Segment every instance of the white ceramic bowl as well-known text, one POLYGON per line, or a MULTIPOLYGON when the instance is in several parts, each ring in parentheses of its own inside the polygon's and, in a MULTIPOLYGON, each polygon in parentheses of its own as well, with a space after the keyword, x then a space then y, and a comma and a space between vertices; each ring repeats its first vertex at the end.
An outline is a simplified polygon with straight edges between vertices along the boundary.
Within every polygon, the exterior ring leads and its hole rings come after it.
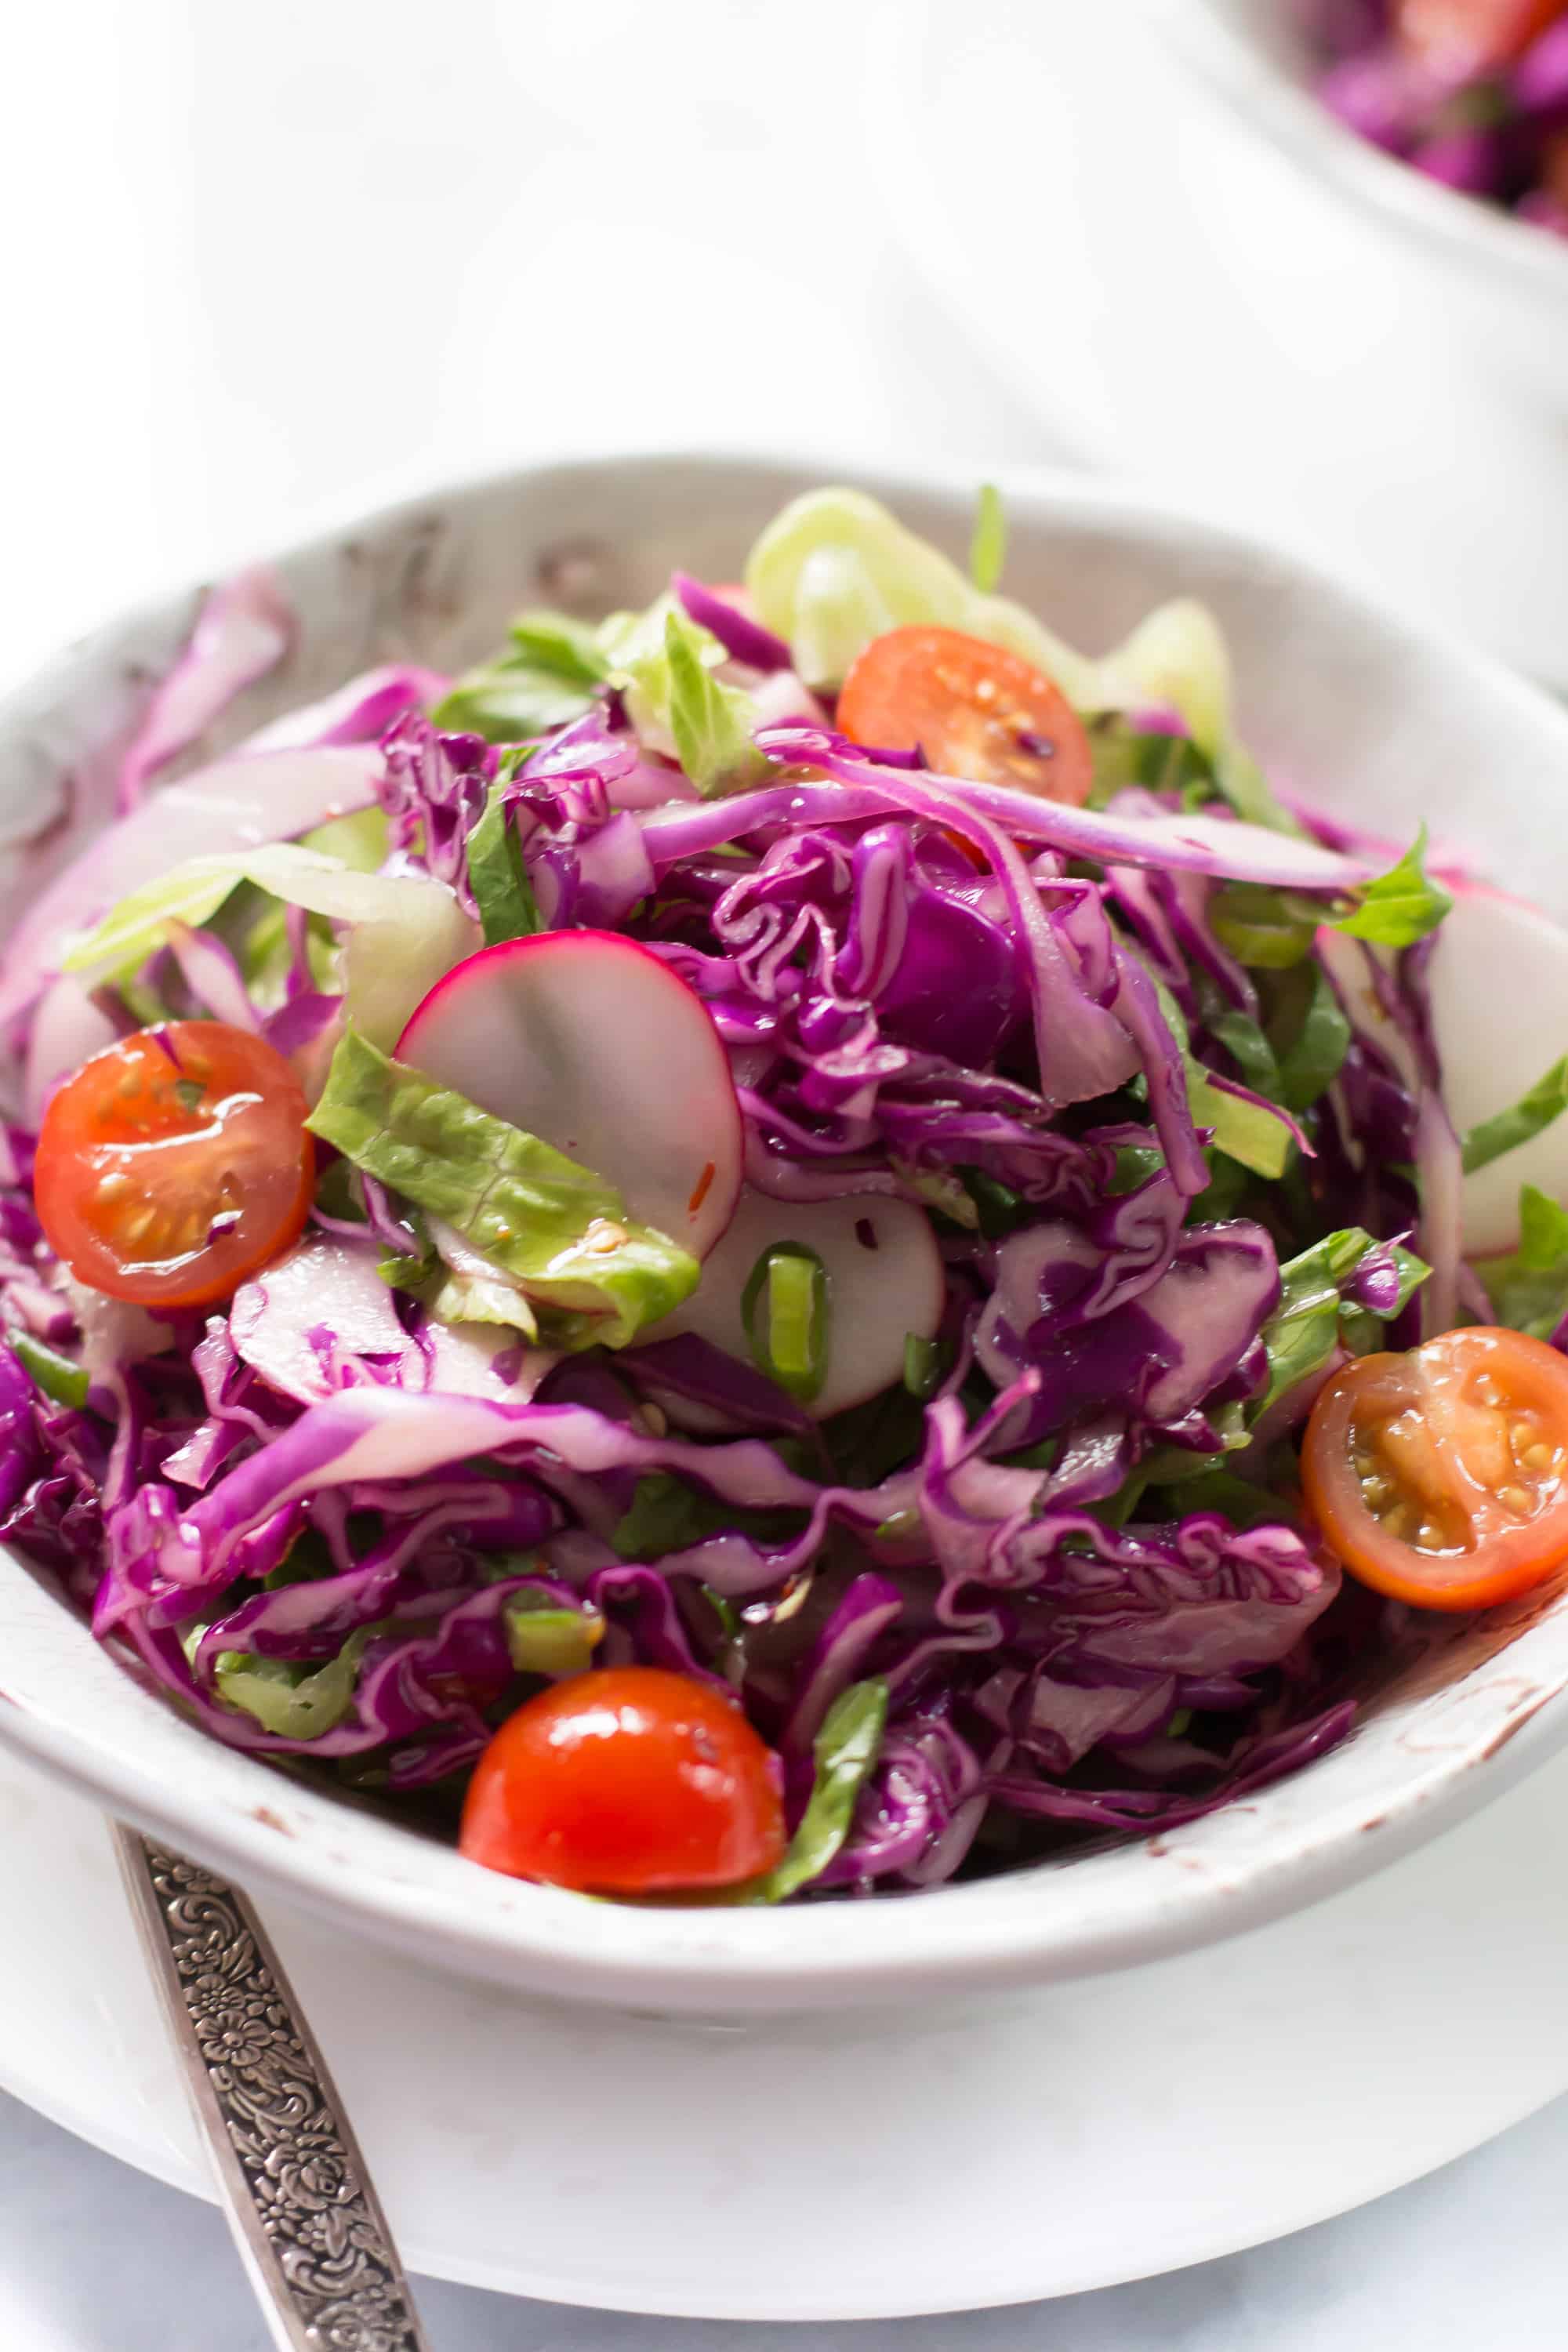
MULTIPOLYGON (((1498 1612, 1442 1659, 1373 1697, 1353 1738, 1308 1770, 1181 1831, 989 1881, 885 1900, 767 1910, 623 1908, 493 1876, 398 1823, 218 1745, 133 1682, 18 1559, 0 1572, 0 1736, 118 1811, 247 1881, 274 1885, 333 1921, 445 1968, 550 1995, 703 2013, 865 2002, 1108 1969, 1208 1941, 1276 1916, 1372 1870, 1494 1794, 1568 1736, 1568 1594, 1498 1612)), ((1165 505, 1080 481, 1034 477, 1009 483, 1009 588, 1090 648, 1115 640, 1160 597, 1189 591, 1215 605, 1234 646, 1246 731, 1274 771, 1333 808, 1407 834, 1423 814, 1491 872, 1568 919, 1568 857, 1559 817, 1568 765, 1568 717, 1498 668, 1403 623, 1300 565, 1165 505)), ((416 500, 285 555, 278 566, 303 622, 299 652, 229 717, 230 738, 374 661, 405 653, 453 667, 489 646, 518 604, 574 596, 585 609, 647 601, 677 563, 710 577, 732 576, 752 536, 784 499, 832 473, 819 464, 679 457, 626 457, 531 470, 416 500)), ((31 808, 68 786, 90 793, 127 729, 149 667, 168 661, 191 621, 194 593, 115 625, 77 648, 0 709, 0 806, 31 808)), ((956 553, 968 538, 973 485, 871 479, 864 484, 956 553)))

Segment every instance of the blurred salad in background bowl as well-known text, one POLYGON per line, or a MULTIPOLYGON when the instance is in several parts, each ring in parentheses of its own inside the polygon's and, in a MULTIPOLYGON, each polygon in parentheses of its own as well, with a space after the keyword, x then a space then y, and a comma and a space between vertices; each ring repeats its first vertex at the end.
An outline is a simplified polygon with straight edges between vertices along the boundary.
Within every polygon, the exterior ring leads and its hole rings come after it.
MULTIPOLYGON (((1367 270, 1384 278, 1386 338, 1428 337, 1430 303, 1441 304, 1453 327, 1452 366, 1494 379, 1505 397, 1525 391, 1556 415, 1568 398, 1568 270, 1554 181, 1568 100, 1568 46, 1555 0, 1143 0, 1146 20, 1183 67, 1196 71, 1253 139, 1260 137, 1338 203, 1351 206, 1367 242, 1367 270), (1400 257, 1423 267, 1402 299, 1391 267, 1400 257)), ((1538 594, 1558 593, 1538 566, 1538 594)))
POLYGON ((1495 204, 1559 237, 1568 236, 1568 12, 1562 0, 1297 0, 1298 13, 1325 66, 1318 88, 1327 106, 1352 131, 1444 185, 1495 204))

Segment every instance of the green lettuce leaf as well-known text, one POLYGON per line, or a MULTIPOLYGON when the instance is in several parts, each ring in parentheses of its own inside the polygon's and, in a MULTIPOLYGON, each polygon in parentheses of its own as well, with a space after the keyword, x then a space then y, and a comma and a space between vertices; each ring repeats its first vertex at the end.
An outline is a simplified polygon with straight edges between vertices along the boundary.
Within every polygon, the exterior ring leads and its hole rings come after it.
POLYGON ((282 843, 187 861, 124 898, 88 933, 72 941, 62 968, 113 979, 135 973, 167 941, 171 922, 203 927, 242 883, 349 929, 341 961, 346 1014, 371 1039, 391 1045, 428 988, 479 943, 473 925, 446 885, 425 877, 372 873, 300 844, 282 843))
POLYGON ((1202 1065, 1188 1056, 1187 1070, 1189 1105, 1194 1126, 1213 1129, 1213 1147, 1254 1173, 1274 1181, 1283 1174, 1296 1140, 1281 1118, 1266 1104, 1242 1099, 1214 1085, 1202 1065))
POLYGON ((751 697, 742 688, 724 684, 712 674, 725 657, 718 640, 697 624, 670 598, 662 598, 647 615, 628 621, 616 641, 613 676, 627 688, 627 709, 640 738, 657 749, 671 749, 688 777, 704 797, 717 796, 757 782, 767 763, 752 741, 754 714, 751 697), (651 635, 656 618, 659 634, 651 635))
POLYGON ((1297 1115, 1318 1100, 1337 1074, 1350 1043, 1351 1027, 1324 970, 1310 961, 1275 981, 1276 1003, 1268 1032, 1247 1014, 1232 1010, 1208 1013, 1206 1025, 1232 1055, 1245 1085, 1297 1115))
POLYGON ((888 1711, 888 1685, 879 1677, 850 1685, 831 1706, 814 1743, 816 1775, 811 1797, 784 1857, 773 1871, 744 1891, 749 1901, 773 1904, 788 1898, 818 1876, 838 1853, 848 1833, 858 1800, 880 1751, 888 1711))
POLYGON ((647 1473, 638 1479, 630 1504, 609 1538, 617 1555, 626 1561, 655 1562, 669 1552, 682 1550, 713 1535, 740 1528, 761 1543, 783 1543, 798 1534, 805 1525, 805 1513, 794 1508, 758 1510, 737 1506, 694 1486, 668 1472, 647 1473))
MULTIPOLYGON (((1289 1045, 1275 1044, 1279 1077, 1277 1097, 1289 1111, 1300 1114, 1318 1100, 1336 1077, 1351 1042, 1351 1026, 1326 971, 1315 961, 1300 969, 1310 973, 1310 992, 1289 1045)), ((1300 986, 1298 980, 1279 982, 1282 992, 1300 986)))
POLYGON ((1242 1082, 1258 1092, 1278 1100, 1280 1076, 1275 1051, 1258 1024, 1245 1013, 1232 1010, 1218 1014, 1207 1023, 1211 1032, 1224 1044, 1237 1064, 1242 1082))
POLYGON ((1471 1173, 1530 1140, 1555 1121, 1568 1105, 1568 1059, 1567 1055, 1553 1065, 1514 1105, 1469 1129, 1460 1141, 1464 1172, 1471 1173))
POLYGON ((1207 913, 1215 938, 1241 963, 1252 969, 1280 971, 1298 965, 1310 955, 1322 908, 1302 896, 1261 884, 1226 883, 1213 895, 1207 913))
POLYGON ((763 532, 747 561, 746 583, 763 622, 789 641, 796 669, 807 685, 836 691, 861 650, 879 635, 910 624, 948 626, 1012 650, 1042 669, 1083 714, 1168 707, 1181 714, 1195 748, 1209 760, 1219 790, 1240 816, 1279 830, 1300 832, 1234 734, 1229 660, 1218 625, 1205 606, 1184 598, 1158 608, 1118 647, 1100 660, 1079 654, 1017 603, 996 596, 865 494, 832 486, 806 494, 789 504, 763 532))
POLYGON ((609 677, 609 664, 595 627, 562 613, 531 611, 519 614, 510 625, 510 648, 461 676, 431 715, 437 728, 479 734, 490 741, 513 744, 542 736, 581 716, 589 709, 595 688, 609 677))
POLYGON ((593 1171, 384 1054, 351 1025, 338 1047, 310 1127, 363 1171, 449 1226, 523 1293, 548 1343, 567 1349, 626 1346, 643 1326, 674 1309, 697 1285, 699 1264, 668 1237, 628 1218, 620 1193, 593 1171))
MULTIPOLYGON (((1280 1266, 1281 1299, 1261 1331, 1268 1353, 1269 1378, 1265 1393, 1247 1409, 1254 1421, 1299 1381, 1323 1369, 1342 1339, 1349 1345, 1364 1335, 1370 1310, 1347 1307, 1342 1295, 1365 1257, 1385 1247, 1362 1228, 1339 1229, 1280 1266)), ((1412 1254, 1395 1244, 1393 1254, 1401 1276, 1397 1302, 1384 1321, 1400 1313, 1430 1269, 1412 1254)))
POLYGON ((375 1628, 363 1628, 352 1634, 335 1657, 317 1668, 238 1651, 220 1652, 214 1674, 218 1695, 226 1703, 252 1716, 268 1732, 291 1739, 310 1741, 335 1727, 350 1711, 357 1680, 361 1655, 375 1628))
POLYGON ((1399 950, 1411 945, 1435 929, 1452 908, 1451 896, 1426 876, 1424 862, 1428 833, 1424 824, 1409 851, 1385 874, 1364 885, 1356 894, 1357 902, 1352 912, 1332 919, 1331 927, 1351 936, 1379 945, 1399 950))
POLYGON ((1210 1148, 1255 1173, 1274 1181, 1283 1174, 1296 1140, 1281 1117, 1265 1103, 1247 1102, 1213 1083, 1211 1075, 1191 1053, 1188 1024, 1173 993, 1144 962, 1164 1017, 1182 1053, 1185 1069, 1190 1112, 1195 1127, 1213 1130, 1210 1148))
POLYGON ((1152 793, 1178 794, 1184 811, 1196 810, 1222 796, 1211 758, 1187 735, 1137 728, 1118 713, 1100 716, 1088 730, 1094 766, 1094 782, 1089 801, 1090 808, 1104 809, 1124 790, 1137 787, 1152 793))
POLYGON ((1568 1313, 1568 1213, 1555 1201, 1533 1185, 1524 1184, 1520 1193, 1520 1241, 1515 1253, 1485 1262, 1479 1268, 1498 1322, 1548 1341, 1568 1313))
POLYGON ((469 883, 479 911, 486 946, 491 946, 536 933, 542 927, 537 907, 527 877, 516 830, 509 815, 506 794, 510 778, 502 776, 490 786, 485 810, 467 840, 467 860, 469 883))

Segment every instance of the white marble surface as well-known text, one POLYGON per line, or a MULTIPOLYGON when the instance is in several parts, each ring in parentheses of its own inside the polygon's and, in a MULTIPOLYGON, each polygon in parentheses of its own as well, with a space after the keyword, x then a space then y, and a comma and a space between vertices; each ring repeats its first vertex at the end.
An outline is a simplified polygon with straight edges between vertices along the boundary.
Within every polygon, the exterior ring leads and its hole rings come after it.
MULTIPOLYGON (((0 148, 9 347, 0 383, 0 473, 7 554, 0 572, 0 672, 16 673, 131 597, 400 486, 551 450, 679 443, 972 456, 976 471, 1058 454, 932 306, 887 233, 888 174, 867 164, 854 13, 828 0, 679 0, 548 7, 530 0, 274 0, 266 10, 194 0, 54 0, 7 26, 7 129, 0 148)), ((900 2346, 901 2352, 1331 2352, 1373 2341, 1385 2352, 1537 2352, 1560 2340, 1568 2254, 1560 2222, 1568 2105, 1561 2102, 1496 2145, 1369 2209, 1275 2246, 1162 2280, 1025 2310, 858 2327, 752 2328, 576 2313, 433 2284, 422 2294, 437 2352, 754 2352, 900 2346)), ((265 2341, 216 2213, 124 2169, 12 2103, 0 2099, 0 2345, 34 2352, 260 2352, 265 2341)), ((987 0, 976 0, 953 37, 982 37, 987 0)), ((940 172, 942 154, 918 152, 910 173, 940 172)))

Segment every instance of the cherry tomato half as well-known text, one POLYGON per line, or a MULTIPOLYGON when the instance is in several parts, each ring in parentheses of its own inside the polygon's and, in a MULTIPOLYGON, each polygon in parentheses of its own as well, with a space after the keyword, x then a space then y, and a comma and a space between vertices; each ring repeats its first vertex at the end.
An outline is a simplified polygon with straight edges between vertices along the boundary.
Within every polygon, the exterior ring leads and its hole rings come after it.
POLYGON ((1093 782, 1092 754, 1084 727, 1058 687, 1017 655, 952 630, 904 626, 873 640, 852 664, 837 702, 837 724, 855 742, 872 748, 921 749, 931 769, 970 780, 1010 786, 1051 801, 1081 806, 1093 782))
POLYGON ((1468 1327, 1446 1333, 1405 1353, 1362 1357, 1331 1378, 1313 1406, 1302 1454, 1303 1490, 1325 1538, 1351 1572, 1375 1590, 1419 1608, 1458 1612, 1489 1606, 1539 1584, 1568 1560, 1568 1358, 1539 1340, 1502 1328, 1468 1327))
POLYGON ((220 1022, 174 1022, 129 1035, 90 1058, 51 1098, 42 1121, 35 1172, 36 1208, 49 1243, 80 1281, 114 1297, 151 1307, 190 1307, 219 1301, 298 1235, 310 1207, 314 1171, 313 1139, 305 1129, 307 1104, 298 1077, 278 1051, 257 1036, 220 1022))
POLYGON ((497 1871, 584 1891, 626 1894, 731 1885, 773 1867, 784 1850, 784 1820, 771 1752, 737 1706, 701 1683, 659 1668, 597 1669, 557 1685, 526 1703, 497 1731, 475 1769, 466 1801, 459 1843, 466 1856, 497 1871))
POLYGON ((1405 48, 1440 73, 1463 78, 1493 70, 1516 59, 1533 40, 1568 9, 1568 0, 1399 0, 1396 21, 1399 37, 1405 48))

